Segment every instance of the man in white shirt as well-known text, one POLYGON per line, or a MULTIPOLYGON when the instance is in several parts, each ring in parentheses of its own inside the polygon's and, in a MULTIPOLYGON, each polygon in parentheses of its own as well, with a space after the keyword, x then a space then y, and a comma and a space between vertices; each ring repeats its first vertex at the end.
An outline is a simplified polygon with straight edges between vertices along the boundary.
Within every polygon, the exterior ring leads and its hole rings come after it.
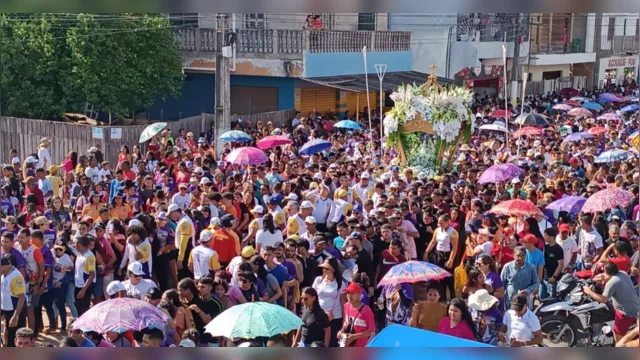
POLYGON ((578 247, 576 242, 574 238, 570 235, 571 231, 571 227, 567 224, 561 224, 559 227, 559 233, 556 238, 556 242, 562 247, 564 254, 564 269, 572 269, 575 265, 577 257, 578 251, 578 247))
POLYGON ((594 259, 598 257, 602 254, 604 247, 602 236, 598 232, 592 225, 592 216, 589 214, 584 214, 580 219, 581 229, 579 237, 580 252, 583 262, 588 266, 593 263, 594 259))
POLYGON ((523 294, 517 294, 511 300, 511 309, 505 313, 503 320, 503 324, 498 331, 498 341, 507 344, 512 347, 534 346, 542 343, 543 337, 539 320, 535 314, 527 307, 528 301, 527 296, 523 294))
POLYGON ((95 158, 93 157, 89 159, 89 163, 86 169, 85 170, 85 174, 90 180, 94 185, 100 181, 99 173, 99 170, 97 166, 97 162, 95 158))
POLYGON ((171 203, 177 205, 180 209, 184 211, 184 210, 188 209, 191 203, 191 196, 187 191, 187 184, 183 183, 179 185, 179 192, 172 196, 171 203))
POLYGON ((134 298, 140 300, 144 300, 145 295, 149 289, 157 287, 157 286, 153 281, 148 279, 144 279, 145 273, 143 269, 143 265, 139 262, 136 261, 129 264, 127 269, 128 271, 128 279, 122 283, 125 288, 127 293, 127 297, 134 298))

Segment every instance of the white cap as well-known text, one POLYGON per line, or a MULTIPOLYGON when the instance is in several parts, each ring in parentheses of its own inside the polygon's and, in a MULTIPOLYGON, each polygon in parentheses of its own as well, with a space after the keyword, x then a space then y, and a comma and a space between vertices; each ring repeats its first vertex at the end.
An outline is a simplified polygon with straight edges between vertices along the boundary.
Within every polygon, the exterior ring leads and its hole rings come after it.
POLYGON ((290 193, 287 197, 287 199, 297 201, 298 199, 297 195, 294 193, 290 193))
POLYGON ((126 289, 123 284, 119 281, 116 280, 109 283, 106 289, 107 293, 110 297, 115 296, 118 292, 122 291, 126 291, 126 289))
POLYGON ((260 205, 258 205, 254 207, 252 211, 255 213, 262 214, 264 213, 264 207, 260 205))
POLYGON ((382 180, 385 181, 390 180, 391 178, 391 174, 387 173, 384 173, 382 176, 382 180))
POLYGON ((129 221, 128 226, 143 226, 142 222, 140 220, 136 219, 133 219, 129 221))
POLYGON ((30 156, 24 161, 27 163, 36 163, 39 161, 35 158, 36 157, 30 156))
POLYGON ((19 164, 21 162, 19 158, 17 157, 13 157, 11 161, 11 163, 12 165, 17 163, 19 164))
POLYGON ((312 216, 307 216, 304 221, 306 222, 304 223, 316 224, 316 219, 312 216))
POLYGON ((204 171, 202 167, 198 167, 194 169, 193 172, 196 173, 204 173, 204 171))
POLYGON ((510 182, 513 184, 521 183, 521 180, 519 178, 515 178, 510 182))
POLYGON ((535 146, 533 147, 539 147, 541 144, 540 140, 535 140, 533 145, 535 146))
POLYGON ((209 224, 212 226, 219 226, 220 224, 220 218, 218 217, 212 217, 209 224))
POLYGON ((301 208, 304 209, 306 209, 313 208, 313 204, 309 201, 303 201, 301 204, 301 208))
POLYGON ((143 264, 137 261, 135 262, 133 262, 128 265, 128 271, 136 275, 141 276, 145 275, 144 271, 143 270, 143 264))
POLYGON ((191 347, 195 348, 196 346, 196 345, 192 340, 188 339, 184 339, 179 343, 178 347, 191 347))
POLYGON ((400 185, 396 182, 392 182, 389 186, 391 188, 398 188, 399 186, 400 185))
POLYGON ((369 179, 370 177, 370 175, 366 172, 365 172, 361 174, 360 178, 363 179, 369 179))
POLYGON ((170 204, 167 209, 167 213, 170 213, 175 211, 179 211, 180 209, 180 207, 176 204, 170 204))
POLYGON ((321 173, 317 173, 313 175, 313 179, 321 180, 323 179, 323 175, 321 173))
POLYGON ((211 183, 211 180, 209 178, 205 177, 203 177, 200 181, 200 185, 205 185, 211 183))
POLYGON ((205 230, 201 232, 200 237, 198 241, 201 243, 208 242, 212 240, 213 236, 213 232, 212 232, 208 230, 205 230))

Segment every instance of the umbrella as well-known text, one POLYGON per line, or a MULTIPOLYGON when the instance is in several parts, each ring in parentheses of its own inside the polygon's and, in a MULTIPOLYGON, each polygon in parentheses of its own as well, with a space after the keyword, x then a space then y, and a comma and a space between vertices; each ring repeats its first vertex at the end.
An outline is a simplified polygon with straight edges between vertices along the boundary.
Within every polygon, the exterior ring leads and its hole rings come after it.
POLYGON ((331 142, 323 139, 315 139, 306 143, 300 148, 299 153, 303 155, 310 155, 318 153, 328 149, 332 146, 331 142))
POLYGON ((487 169, 483 172, 478 180, 478 183, 483 184, 490 183, 505 182, 514 178, 518 177, 524 173, 523 169, 513 164, 508 163, 506 164, 501 164, 492 166, 487 169))
POLYGON ((514 137, 529 136, 540 136, 544 133, 543 132, 542 130, 536 127, 528 126, 516 131, 513 135, 514 137))
POLYGON ((574 88, 564 88, 560 90, 559 94, 563 96, 575 96, 579 95, 580 91, 574 88))
POLYGON ((636 111, 640 109, 640 106, 639 106, 635 104, 630 104, 632 105, 628 105, 622 108, 621 111, 626 112, 632 112, 636 111))
POLYGON ((594 161, 596 163, 609 163, 617 161, 624 161, 634 156, 632 153, 626 150, 616 149, 604 152, 597 157, 594 161))
POLYGON ((593 135, 590 134, 586 132, 580 132, 576 133, 573 133, 566 136, 563 140, 563 142, 573 142, 580 141, 586 139, 593 138, 593 135))
POLYGON ((259 337, 269 337, 299 329, 302 325, 301 319, 292 312, 281 306, 264 302, 250 302, 239 305, 236 305, 224 311, 205 326, 205 332, 217 337, 252 339, 259 337))
POLYGON ((577 97, 573 97, 569 100, 575 101, 582 102, 588 102, 592 99, 585 97, 575 96, 577 97))
POLYGON ((159 122, 150 125, 145 128, 142 132, 139 139, 139 143, 143 143, 150 140, 151 139, 159 133, 166 127, 167 127, 167 123, 163 122, 159 122))
POLYGON ((522 125, 543 126, 548 125, 548 123, 547 119, 543 116, 539 114, 532 113, 526 114, 526 113, 521 115, 516 118, 515 123, 518 124, 522 125))
POLYGON ((507 117, 509 118, 513 116, 513 113, 509 111, 503 110, 505 109, 501 109, 496 111, 495 111, 488 115, 488 117, 493 118, 503 118, 507 117))
POLYGON ((554 106, 553 105, 553 109, 559 111, 569 111, 573 109, 574 108, 570 105, 566 104, 558 104, 554 106))
POLYGON ((231 130, 226 132, 219 136, 218 140, 225 142, 248 142, 252 140, 251 136, 250 136, 246 133, 242 131, 235 130, 231 130))
POLYGON ((240 147, 242 148, 237 148, 232 151, 225 157, 225 161, 229 162, 233 164, 244 165, 260 165, 268 161, 267 155, 261 150, 257 148, 253 147, 240 147))
POLYGON ((604 93, 600 95, 599 100, 601 102, 617 102, 621 100, 621 98, 613 94, 609 93, 604 93))
MULTIPOLYGON (((419 347, 442 348, 455 348, 458 350, 466 348, 486 347, 494 347, 481 342, 473 341, 416 328, 397 324, 393 324, 386 327, 375 336, 367 345, 367 347, 378 348, 412 348, 419 347)), ((455 358, 450 353, 435 357, 450 358, 455 358)), ((472 356, 477 359, 478 355, 476 351, 472 356)), ((394 358, 398 358, 397 352, 394 351, 394 358)), ((433 355, 433 351, 439 351, 436 349, 428 352, 433 355)), ((409 356, 403 356, 400 358, 409 358, 409 356)))
POLYGON ((110 331, 113 332, 121 333, 131 330, 139 331, 145 328, 166 324, 168 319, 167 315, 154 306, 138 299, 128 298, 115 298, 100 303, 92 307, 72 324, 72 329, 79 329, 83 331, 94 331, 103 334, 110 331))
POLYGON ((506 127, 495 124, 486 124, 488 125, 483 125, 479 127, 479 130, 494 131, 504 132, 508 132, 507 128, 506 127))
POLYGON ((333 125, 335 126, 334 127, 338 128, 354 130, 361 130, 361 129, 360 125, 355 122, 351 120, 342 120, 333 125))
POLYGON ((564 102, 564 104, 574 106, 580 106, 582 102, 572 99, 564 102))
POLYGON ((602 111, 604 108, 599 104, 595 102, 586 102, 582 104, 582 107, 589 110, 598 111, 602 111))
POLYGON ((603 127, 599 126, 598 127, 594 127, 588 130, 587 132, 592 135, 601 135, 605 133, 607 133, 607 129, 603 127))
POLYGON ((594 114, 590 111, 584 108, 574 108, 567 113, 567 115, 577 117, 592 117, 593 115, 594 114))
POLYGON ((278 146, 291 144, 293 141, 290 139, 284 136, 280 135, 272 135, 264 138, 257 143, 258 148, 265 150, 274 147, 278 146))
POLYGON ((436 265, 421 261, 409 261, 394 266, 388 271, 378 284, 378 286, 393 285, 404 283, 413 283, 424 282, 434 280, 440 280, 451 275, 450 273, 436 265))
POLYGON ((529 201, 516 199, 517 200, 510 200, 502 202, 494 206, 489 212, 494 214, 511 216, 524 217, 532 217, 538 215, 544 215, 534 204, 529 201))
POLYGON ((589 197, 582 208, 582 212, 587 213, 603 212, 628 203, 634 196, 631 192, 618 188, 613 187, 599 191, 589 197))
POLYGON ((621 121, 622 119, 618 114, 611 112, 610 112, 602 115, 597 118, 598 120, 613 121, 621 121))
POLYGON ((583 197, 577 196, 567 196, 560 199, 549 204, 545 209, 550 210, 561 212, 559 211, 565 211, 572 214, 579 214, 583 206, 587 199, 583 197))

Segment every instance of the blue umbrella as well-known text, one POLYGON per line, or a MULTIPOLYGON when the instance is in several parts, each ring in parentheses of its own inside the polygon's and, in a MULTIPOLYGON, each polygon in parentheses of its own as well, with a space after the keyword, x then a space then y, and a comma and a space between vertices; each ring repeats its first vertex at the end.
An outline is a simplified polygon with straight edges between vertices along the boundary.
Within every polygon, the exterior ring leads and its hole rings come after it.
POLYGON ((613 150, 607 151, 598 156, 594 161, 596 163, 609 163, 617 161, 623 161, 628 159, 634 156, 631 152, 624 150, 617 149, 613 150))
POLYGON ((426 348, 430 348, 434 347, 439 348, 460 348, 483 347, 493 348, 494 346, 478 342, 468 340, 411 327, 394 324, 385 328, 372 339, 367 345, 367 347, 396 348, 413 348, 417 347, 426 348))
POLYGON ((640 108, 637 104, 630 104, 632 105, 628 105, 622 108, 621 111, 626 112, 633 112, 639 110, 640 108))
POLYGON ((581 106, 589 110, 602 111, 604 108, 599 104, 595 102, 589 102, 581 104, 583 105, 581 106))
POLYGON ((585 132, 579 132, 577 133, 573 133, 567 136, 563 139, 563 143, 566 142, 571 142, 580 141, 584 139, 594 138, 592 137, 594 136, 590 134, 585 132))
POLYGON ((235 130, 231 130, 224 133, 217 139, 224 142, 248 142, 252 140, 252 138, 246 133, 242 131, 235 130))
POLYGON ((329 141, 322 139, 315 139, 310 141, 303 145, 299 152, 300 154, 305 155, 312 155, 323 151, 329 149, 333 145, 329 141))
POLYGON ((351 120, 342 120, 335 124, 334 127, 339 128, 355 130, 361 130, 361 127, 355 122, 351 120))

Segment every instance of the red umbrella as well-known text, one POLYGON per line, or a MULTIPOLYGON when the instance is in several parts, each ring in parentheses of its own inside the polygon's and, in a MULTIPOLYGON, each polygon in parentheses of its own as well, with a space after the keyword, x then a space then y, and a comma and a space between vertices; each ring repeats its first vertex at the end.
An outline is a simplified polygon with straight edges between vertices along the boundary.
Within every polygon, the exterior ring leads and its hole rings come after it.
POLYGON ((538 215, 544 215, 534 204, 529 201, 521 200, 509 200, 500 203, 494 206, 489 212, 494 214, 511 216, 522 217, 532 217, 538 215))
POLYGON ((513 134, 514 137, 529 136, 541 136, 543 133, 543 131, 537 127, 529 126, 521 129, 517 131, 513 134))
POLYGON ((589 132, 588 133, 595 136, 597 135, 601 135, 608 132, 606 128, 600 126, 589 129, 587 132, 589 132))
POLYGON ((563 103, 569 105, 576 107, 574 106, 581 106, 581 103, 575 100, 568 100, 563 103))
POLYGON ((489 117, 494 118, 504 118, 506 117, 511 118, 513 115, 513 113, 505 110, 504 109, 500 109, 488 115, 489 117))
POLYGON ((561 89, 559 94, 563 96, 567 96, 572 97, 579 95, 579 90, 572 88, 564 88, 562 89, 561 89))

